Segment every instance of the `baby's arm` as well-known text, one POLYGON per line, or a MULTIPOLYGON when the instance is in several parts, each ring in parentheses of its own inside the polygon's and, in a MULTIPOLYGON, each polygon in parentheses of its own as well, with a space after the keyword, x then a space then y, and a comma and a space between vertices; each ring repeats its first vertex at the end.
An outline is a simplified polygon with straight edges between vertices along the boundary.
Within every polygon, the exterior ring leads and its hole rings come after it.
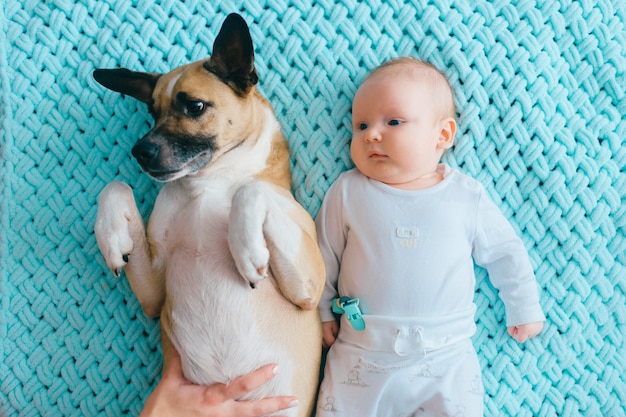
POLYGON ((339 328, 339 324, 336 319, 331 321, 327 321, 322 323, 323 340, 323 346, 328 349, 335 341, 338 334, 339 328))
POLYGON ((539 300, 538 286, 529 256, 522 241, 518 236, 511 225, 496 205, 488 197, 481 186, 479 203, 477 209, 476 238, 474 242, 474 259, 477 264, 487 269, 492 283, 499 291, 499 295, 504 302, 509 334, 520 343, 538 335, 543 328, 546 318, 542 310, 539 300))
POLYGON ((544 325, 544 321, 514 326, 508 326, 508 333, 515 339, 520 343, 524 342, 528 339, 536 336, 540 333, 544 325))

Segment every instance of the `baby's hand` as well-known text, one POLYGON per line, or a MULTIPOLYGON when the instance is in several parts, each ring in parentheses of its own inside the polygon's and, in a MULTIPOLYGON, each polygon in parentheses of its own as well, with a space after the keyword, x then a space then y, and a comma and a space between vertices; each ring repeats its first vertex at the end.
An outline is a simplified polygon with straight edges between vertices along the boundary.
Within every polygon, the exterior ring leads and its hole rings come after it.
POLYGON ((536 336, 540 333, 544 326, 544 322, 536 322, 534 323, 524 324, 516 326, 512 326, 508 327, 508 333, 515 339, 520 343, 524 342, 528 339, 536 336))
POLYGON ((339 328, 339 323, 335 320, 331 320, 333 321, 322 322, 323 342, 323 346, 328 349, 335 341, 338 334, 339 328))

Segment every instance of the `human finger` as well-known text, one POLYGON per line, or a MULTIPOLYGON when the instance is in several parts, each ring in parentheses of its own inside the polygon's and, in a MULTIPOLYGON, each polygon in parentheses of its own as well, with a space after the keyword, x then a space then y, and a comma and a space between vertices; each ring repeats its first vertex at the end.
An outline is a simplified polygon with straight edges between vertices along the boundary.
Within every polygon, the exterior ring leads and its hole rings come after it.
POLYGON ((225 391, 226 397, 228 398, 237 400, 270 380, 278 373, 280 367, 276 364, 270 364, 262 367, 253 372, 234 379, 226 386, 225 391))
POLYGON ((163 375, 162 380, 172 382, 184 382, 186 381, 182 373, 182 366, 180 354, 175 350, 170 359, 167 369, 163 375))
POLYGON ((261 416, 288 409, 297 406, 298 402, 296 398, 292 396, 281 396, 279 397, 274 397, 253 401, 245 401, 237 402, 235 413, 237 416, 244 417, 254 417, 261 416))

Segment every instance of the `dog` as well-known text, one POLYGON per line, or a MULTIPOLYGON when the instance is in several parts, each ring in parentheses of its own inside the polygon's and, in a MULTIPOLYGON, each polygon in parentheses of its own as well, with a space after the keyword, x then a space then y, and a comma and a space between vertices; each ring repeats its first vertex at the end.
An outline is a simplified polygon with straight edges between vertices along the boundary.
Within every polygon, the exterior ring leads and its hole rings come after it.
POLYGON ((254 399, 277 395, 296 395, 300 403, 291 416, 310 416, 317 389, 321 350, 321 326, 317 307, 325 282, 324 264, 318 247, 314 222, 309 214, 292 196, 288 147, 271 105, 256 89, 258 78, 254 63, 254 50, 249 28, 241 16, 232 13, 225 20, 216 38, 210 58, 179 67, 166 74, 136 72, 125 69, 97 69, 93 74, 96 81, 108 89, 133 97, 147 104, 155 122, 154 127, 133 146, 132 153, 145 173, 162 184, 146 227, 137 208, 131 187, 119 181, 110 182, 100 193, 94 230, 98 245, 108 266, 117 277, 123 269, 146 315, 160 317, 165 368, 173 348, 180 352, 184 376, 196 384, 227 383, 268 363, 278 363, 282 371, 274 378, 245 398, 254 399))

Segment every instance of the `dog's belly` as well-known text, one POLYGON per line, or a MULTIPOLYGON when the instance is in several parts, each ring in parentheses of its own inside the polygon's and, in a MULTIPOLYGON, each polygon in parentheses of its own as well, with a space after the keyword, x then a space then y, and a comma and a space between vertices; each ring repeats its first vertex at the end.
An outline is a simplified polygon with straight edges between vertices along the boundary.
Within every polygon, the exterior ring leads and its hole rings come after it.
MULTIPOLYGON (((180 354, 185 376, 194 383, 227 382, 238 376, 247 374, 270 362, 280 365, 280 374, 250 394, 248 398, 261 398, 278 395, 295 395, 301 402, 299 407, 283 415, 304 417, 312 408, 318 381, 319 361, 321 354, 321 327, 317 310, 302 310, 284 298, 271 276, 259 282, 254 289, 240 276, 230 253, 227 236, 230 204, 230 196, 223 188, 212 184, 201 197, 181 204, 169 218, 169 223, 152 223, 154 241, 167 242, 162 249, 165 253, 166 299, 161 315, 162 328, 180 354)), ((159 202, 187 199, 179 190, 166 184, 159 195, 153 214, 163 212, 159 202)))
POLYGON ((265 279, 254 290, 239 276, 228 247, 226 221, 214 213, 210 229, 178 230, 185 239, 176 239, 177 243, 170 248, 170 256, 167 268, 167 293, 166 312, 171 328, 168 335, 181 355, 184 375, 193 382, 203 384, 218 382, 224 383, 269 363, 281 363, 281 378, 276 378, 254 394, 258 397, 289 393, 292 355, 286 349, 285 343, 289 344, 289 321, 298 321, 299 311, 279 294, 272 278, 265 279), (284 329, 286 333, 276 334, 276 328, 284 329))

